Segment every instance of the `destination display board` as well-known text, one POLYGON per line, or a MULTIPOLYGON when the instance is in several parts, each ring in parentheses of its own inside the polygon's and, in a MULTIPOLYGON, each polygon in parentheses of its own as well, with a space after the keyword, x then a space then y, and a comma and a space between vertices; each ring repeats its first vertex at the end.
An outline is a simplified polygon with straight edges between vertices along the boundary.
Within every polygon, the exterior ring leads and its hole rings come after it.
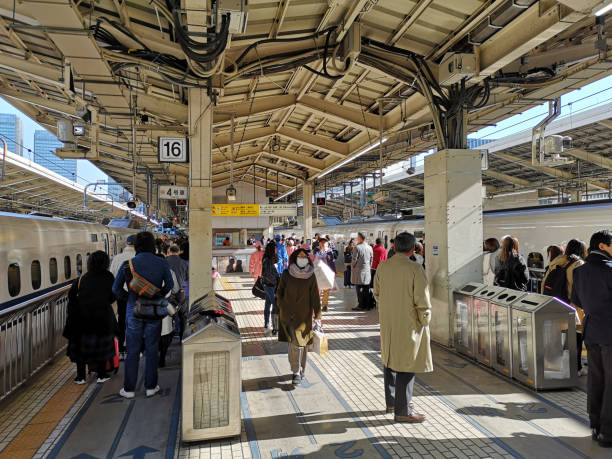
POLYGON ((212 215, 219 217, 247 217, 270 216, 297 216, 297 210, 295 204, 288 204, 283 203, 279 204, 212 204, 212 215))

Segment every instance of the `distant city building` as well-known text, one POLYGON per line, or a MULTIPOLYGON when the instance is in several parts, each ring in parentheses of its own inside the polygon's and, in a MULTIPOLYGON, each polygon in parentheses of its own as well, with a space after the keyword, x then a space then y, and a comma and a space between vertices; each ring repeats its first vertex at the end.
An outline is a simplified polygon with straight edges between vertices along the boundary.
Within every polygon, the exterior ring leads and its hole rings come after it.
POLYGON ((55 149, 63 147, 63 143, 58 140, 55 135, 46 130, 36 130, 34 133, 34 161, 38 164, 72 181, 76 181, 77 163, 77 159, 62 159, 55 155, 55 149))
POLYGON ((119 184, 111 177, 109 175, 107 178, 107 193, 113 197, 114 201, 119 202, 126 202, 129 198, 129 193, 119 184))
POLYGON ((477 149, 482 146, 498 139, 492 139, 472 138, 468 138, 467 141, 467 148, 470 149, 477 149))
POLYGON ((6 140, 9 151, 23 157, 23 129, 22 120, 17 115, 11 114, 0 114, 0 135, 6 140))

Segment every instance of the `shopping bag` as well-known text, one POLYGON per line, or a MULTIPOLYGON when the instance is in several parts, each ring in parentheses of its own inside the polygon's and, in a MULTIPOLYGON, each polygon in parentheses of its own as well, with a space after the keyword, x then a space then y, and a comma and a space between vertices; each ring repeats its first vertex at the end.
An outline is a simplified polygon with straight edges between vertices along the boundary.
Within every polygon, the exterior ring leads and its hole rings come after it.
POLYGON ((312 345, 312 351, 322 356, 328 352, 328 340, 326 336, 322 330, 315 330, 314 333, 312 345))
POLYGON ((107 361, 105 367, 105 368, 107 372, 114 371, 115 375, 118 371, 119 367, 119 356, 118 339, 114 337, 114 342, 115 352, 113 358, 107 361))
POLYGON ((253 296, 258 297, 256 298, 265 299, 266 297, 262 277, 258 277, 258 278, 253 287, 252 288, 252 292, 253 296))
POLYGON ((315 263, 314 272, 319 290, 323 290, 334 289, 335 285, 335 273, 324 263, 319 261, 315 263))

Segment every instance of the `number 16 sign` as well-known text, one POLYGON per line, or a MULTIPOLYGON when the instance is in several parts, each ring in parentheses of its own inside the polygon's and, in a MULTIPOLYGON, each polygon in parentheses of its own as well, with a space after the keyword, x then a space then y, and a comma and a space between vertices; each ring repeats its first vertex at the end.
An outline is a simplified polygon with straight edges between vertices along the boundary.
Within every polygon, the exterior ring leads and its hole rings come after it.
POLYGON ((188 143, 186 138, 160 137, 158 139, 159 162, 188 162, 188 143))

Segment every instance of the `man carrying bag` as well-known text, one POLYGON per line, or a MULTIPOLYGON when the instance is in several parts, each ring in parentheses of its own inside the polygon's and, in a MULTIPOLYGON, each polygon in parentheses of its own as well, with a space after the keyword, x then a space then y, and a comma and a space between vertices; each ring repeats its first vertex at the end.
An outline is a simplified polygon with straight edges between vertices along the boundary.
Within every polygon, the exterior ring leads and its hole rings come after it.
POLYGON ((124 387, 118 392, 121 396, 129 399, 134 398, 138 372, 141 344, 144 337, 145 349, 145 388, 147 397, 155 395, 161 389, 157 384, 158 377, 157 373, 159 344, 161 333, 161 319, 167 315, 169 307, 165 298, 166 294, 173 288, 174 284, 169 266, 166 260, 155 255, 155 239, 151 232, 141 232, 136 235, 135 246, 136 255, 132 260, 123 264, 113 285, 113 292, 116 297, 127 300, 127 311, 126 318, 127 326, 126 337, 127 357, 125 363, 124 387), (124 285, 128 285, 129 293, 124 290, 124 285))

